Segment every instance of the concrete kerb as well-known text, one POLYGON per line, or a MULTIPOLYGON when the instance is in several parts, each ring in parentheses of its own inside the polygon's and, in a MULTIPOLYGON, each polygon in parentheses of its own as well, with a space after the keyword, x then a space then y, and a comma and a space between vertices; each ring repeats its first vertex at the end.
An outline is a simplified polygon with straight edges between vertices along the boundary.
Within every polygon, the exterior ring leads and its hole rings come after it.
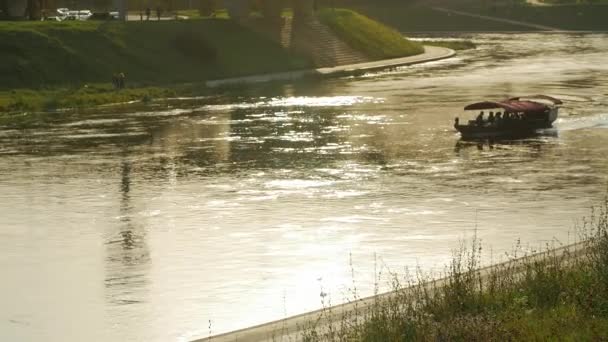
POLYGON ((293 81, 306 78, 322 78, 335 77, 354 76, 369 72, 395 68, 397 67, 434 61, 449 58, 457 54, 454 50, 442 47, 424 46, 425 52, 421 54, 413 56, 370 62, 332 67, 276 73, 224 79, 207 81, 206 86, 212 88, 226 86, 260 83, 274 81, 293 81))
MULTIPOLYGON (((316 325, 317 332, 328 330, 330 326, 337 327, 340 323, 340 317, 356 317, 356 319, 364 319, 366 308, 373 306, 376 302, 386 300, 398 296, 402 296, 412 292, 414 288, 411 287, 359 299, 354 301, 318 310, 255 326, 196 340, 192 342, 223 342, 244 341, 253 342, 296 341, 304 330, 316 322, 323 325, 316 325)), ((508 270, 514 274, 523 274, 526 265, 532 262, 541 261, 553 257, 558 258, 570 254, 571 261, 583 256, 588 244, 587 242, 581 242, 545 251, 481 268, 476 271, 480 274, 481 278, 486 279, 495 274, 499 274, 508 270)), ((444 286, 449 282, 449 276, 424 283, 423 286, 431 292, 444 286)))

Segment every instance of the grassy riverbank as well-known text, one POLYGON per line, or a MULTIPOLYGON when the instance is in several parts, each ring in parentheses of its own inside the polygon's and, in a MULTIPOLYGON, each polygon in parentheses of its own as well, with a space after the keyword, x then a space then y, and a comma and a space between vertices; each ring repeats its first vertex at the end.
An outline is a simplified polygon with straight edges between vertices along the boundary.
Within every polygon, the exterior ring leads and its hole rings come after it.
POLYGON ((485 19, 454 15, 436 10, 428 6, 413 4, 408 2, 392 1, 383 1, 379 4, 372 2, 358 0, 349 2, 348 7, 352 9, 395 28, 401 32, 452 32, 465 31, 469 32, 512 31, 529 31, 533 29, 507 23, 498 22, 485 19))
POLYGON ((423 53, 424 49, 421 44, 405 39, 401 33, 382 24, 350 10, 344 9, 334 9, 326 8, 318 11, 318 16, 322 23, 329 27, 344 41, 354 49, 363 53, 371 59, 383 59, 409 56, 423 53))
MULTIPOLYGON (((181 92, 184 88, 181 84, 200 84, 208 80, 313 68, 310 58, 283 48, 274 40, 261 33, 221 17, 178 21, 88 22, 0 22, 0 76, 0 111, 20 111, 53 110, 59 108, 75 108, 161 97, 181 92), (118 72, 126 73, 126 90, 116 91, 110 88, 112 75, 118 72)), ((321 11, 320 17, 334 29, 346 42, 374 59, 381 59, 407 56, 423 52, 421 45, 404 39, 398 32, 351 11, 338 10, 334 11, 321 11)))
POLYGON ((478 271, 481 247, 476 243, 456 255, 446 271, 447 280, 440 286, 419 276, 420 283, 405 289, 406 284, 396 278, 394 285, 397 292, 392 296, 378 297, 370 307, 360 308, 358 312, 350 312, 330 322, 331 308, 326 309, 318 321, 313 323, 300 338, 304 341, 328 340, 333 341, 506 341, 598 341, 608 336, 608 200, 584 223, 581 231, 583 241, 575 252, 570 251, 562 253, 548 251, 541 257, 527 257, 518 262, 505 263, 486 272, 478 271))
MULTIPOLYGON (((592 4, 583 3, 554 6, 533 6, 524 1, 494 2, 474 0, 470 1, 436 1, 433 6, 448 8, 486 16, 507 19, 552 27, 565 30, 585 30, 604 31, 608 30, 608 6, 604 4, 592 4)), ((488 32, 493 31, 537 31, 537 29, 519 25, 495 21, 488 19, 452 14, 436 10, 432 6, 415 3, 391 0, 381 0, 372 3, 362 0, 347 0, 346 6, 393 27, 402 32, 437 31, 447 32, 466 31, 488 32)))
POLYGON ((311 67, 306 58, 289 53, 278 44, 267 38, 230 21, 221 19, 147 22, 19 22, 0 22, 0 73, 3 77, 0 88, 4 89, 27 88, 41 89, 60 86, 79 87, 88 83, 109 83, 114 72, 124 72, 127 76, 127 85, 143 86, 172 84, 187 82, 198 82, 210 79, 276 72, 311 67))
MULTIPOLYGON (((178 93, 182 93, 190 91, 184 86, 167 88, 153 87, 126 88, 119 91, 114 89, 110 84, 93 84, 80 87, 61 87, 50 89, 23 89, 4 91, 0 91, 0 112, 9 112, 4 114, 0 114, 0 125, 8 123, 13 116, 7 113, 14 112, 41 111, 54 111, 60 109, 72 109, 88 108, 99 105, 113 103, 140 102, 144 103, 154 99, 172 97, 178 93)), ((17 117, 23 117, 21 114, 17 117)))

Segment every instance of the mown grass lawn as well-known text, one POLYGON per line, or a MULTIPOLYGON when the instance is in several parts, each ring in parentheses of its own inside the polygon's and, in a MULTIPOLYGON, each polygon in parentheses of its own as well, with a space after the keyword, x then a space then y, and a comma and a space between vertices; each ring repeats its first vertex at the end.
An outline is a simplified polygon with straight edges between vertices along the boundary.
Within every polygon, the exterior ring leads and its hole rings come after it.
POLYGON ((336 9, 326 8, 318 11, 318 16, 322 23, 328 26, 343 40, 354 49, 363 53, 372 59, 384 59, 409 56, 419 54, 424 52, 422 45, 418 43, 405 39, 401 33, 367 17, 347 9, 336 9))
POLYGON ((77 88, 85 84, 110 82, 113 73, 122 72, 126 73, 128 85, 151 86, 188 82, 200 82, 210 79, 266 73, 305 68, 311 66, 307 59, 284 50, 278 43, 228 20, 220 19, 128 22, 0 22, 0 74, 2 78, 0 89, 29 88, 38 89, 53 86, 73 87, 77 88))
POLYGON ((354 1, 348 6, 356 11, 388 25, 402 32, 456 32, 460 31, 473 32, 514 31, 528 31, 535 30, 526 27, 484 19, 450 14, 436 10, 429 6, 419 3, 415 4, 405 1, 383 1, 380 3, 365 1, 354 1))

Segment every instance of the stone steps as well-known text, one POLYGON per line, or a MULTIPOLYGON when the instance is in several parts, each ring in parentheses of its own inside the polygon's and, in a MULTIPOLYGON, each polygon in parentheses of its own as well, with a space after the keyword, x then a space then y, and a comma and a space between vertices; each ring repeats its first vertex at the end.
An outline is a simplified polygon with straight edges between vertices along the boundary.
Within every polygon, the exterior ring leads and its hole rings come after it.
POLYGON ((315 67, 329 67, 366 62, 370 61, 367 57, 353 49, 341 40, 326 26, 321 23, 314 17, 307 17, 305 18, 285 18, 279 22, 269 23, 262 20, 250 20, 242 21, 242 24, 254 31, 267 37, 280 44, 284 48, 289 49, 310 57, 315 67))
POLYGON ((288 49, 291 48, 292 34, 293 29, 292 31, 293 22, 292 18, 285 18, 282 25, 280 37, 280 42, 283 47, 288 49))
POLYGON ((362 54, 354 50, 340 39, 326 26, 313 17, 302 19, 294 19, 292 23, 292 48, 310 55, 316 67, 328 67, 340 65, 360 63, 369 61, 369 59, 362 54))

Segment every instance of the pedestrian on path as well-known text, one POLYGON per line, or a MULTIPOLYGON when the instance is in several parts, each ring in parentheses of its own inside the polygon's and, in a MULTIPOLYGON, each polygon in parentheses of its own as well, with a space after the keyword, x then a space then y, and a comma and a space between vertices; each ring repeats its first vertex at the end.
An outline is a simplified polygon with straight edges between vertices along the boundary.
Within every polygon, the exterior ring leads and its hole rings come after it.
POLYGON ((114 73, 112 76, 112 83, 115 89, 118 90, 124 89, 125 85, 125 80, 126 78, 124 73, 122 72, 118 73, 114 73))

